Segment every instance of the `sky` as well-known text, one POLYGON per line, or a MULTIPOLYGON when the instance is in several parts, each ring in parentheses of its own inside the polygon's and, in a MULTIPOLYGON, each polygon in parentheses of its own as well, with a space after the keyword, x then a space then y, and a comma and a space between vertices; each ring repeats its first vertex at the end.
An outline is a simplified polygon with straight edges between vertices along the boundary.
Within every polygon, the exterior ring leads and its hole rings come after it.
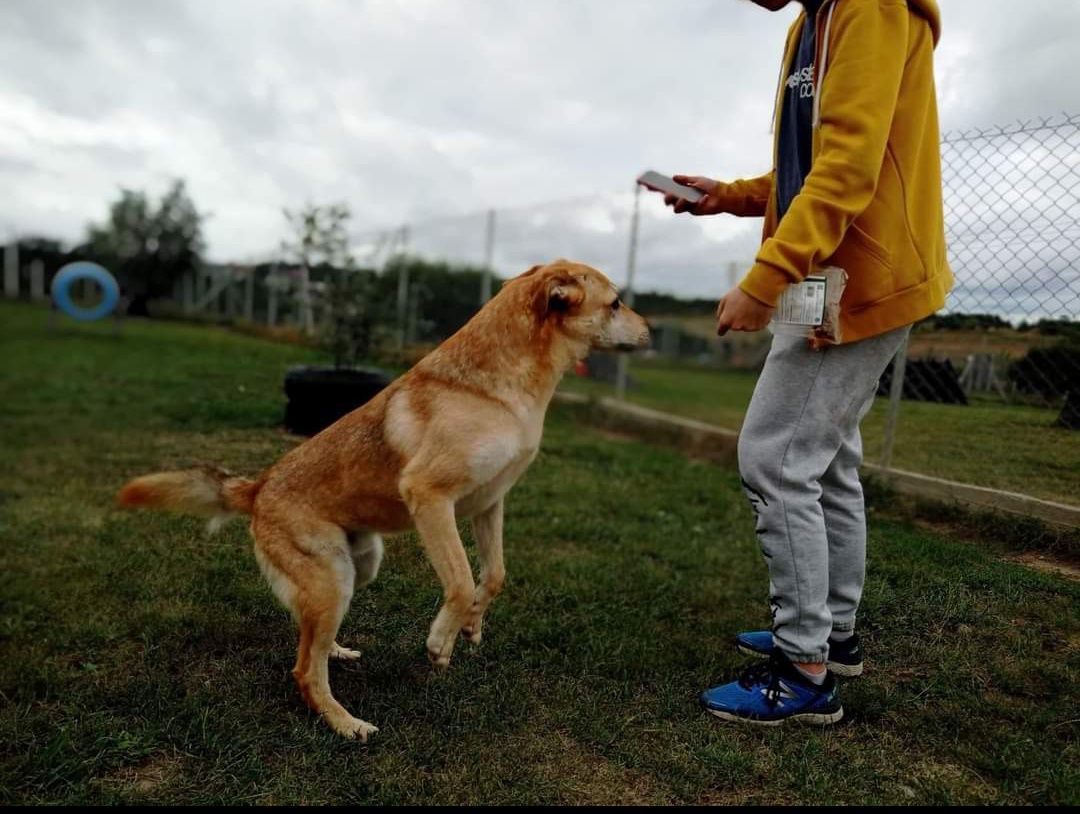
MULTIPOLYGON (((0 13, 0 235, 43 234, 75 243, 124 187, 160 195, 174 178, 184 178, 205 222, 209 259, 250 262, 273 257, 287 230, 282 208, 342 201, 350 206, 355 251, 369 259, 383 232, 410 223, 409 249, 423 254, 479 264, 484 256, 488 208, 496 209, 494 265, 504 277, 560 255, 592 263, 624 283, 633 180, 645 168, 735 178, 767 171, 770 154, 769 118, 784 34, 798 7, 770 13, 742 0, 197 0, 4 0, 0 13)), ((943 38, 935 56, 942 127, 949 131, 1080 110, 1075 54, 1080 53, 1080 3, 1073 0, 942 0, 943 38)), ((760 221, 669 216, 654 195, 643 200, 637 286, 696 296, 720 295, 753 258, 760 221)))

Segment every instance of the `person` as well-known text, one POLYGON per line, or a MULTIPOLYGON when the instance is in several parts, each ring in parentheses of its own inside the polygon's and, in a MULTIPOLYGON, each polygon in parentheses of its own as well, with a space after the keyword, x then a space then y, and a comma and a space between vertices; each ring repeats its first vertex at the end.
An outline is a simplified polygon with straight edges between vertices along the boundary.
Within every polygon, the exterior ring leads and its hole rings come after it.
MULTIPOLYGON (((668 195, 665 202, 676 211, 698 215, 764 216, 763 241, 750 271, 718 304, 717 332, 756 331, 769 325, 782 292, 817 270, 834 265, 848 274, 839 312, 840 336, 827 344, 777 330, 739 435, 738 460, 744 489, 756 515, 756 531, 769 574, 772 629, 737 634, 738 650, 767 659, 745 670, 736 681, 706 690, 700 698, 706 710, 723 719, 774 725, 787 720, 832 724, 844 716, 834 675, 855 676, 862 672, 863 652, 855 627, 865 574, 866 518, 858 470, 862 457, 859 423, 871 406, 881 374, 906 341, 912 324, 941 308, 952 283, 945 248, 933 53, 941 28, 936 0, 800 0, 803 9, 788 33, 774 121, 774 169, 762 177, 725 183, 698 176, 674 176, 705 194, 695 203, 668 195)), ((752 0, 773 12, 788 5, 789 0, 752 0)))

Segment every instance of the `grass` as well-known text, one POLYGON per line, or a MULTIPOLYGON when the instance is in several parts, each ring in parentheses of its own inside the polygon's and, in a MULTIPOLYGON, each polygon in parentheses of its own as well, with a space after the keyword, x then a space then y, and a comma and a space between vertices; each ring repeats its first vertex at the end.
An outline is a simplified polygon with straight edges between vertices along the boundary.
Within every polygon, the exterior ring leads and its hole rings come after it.
POLYGON ((0 800, 4 803, 869 803, 1079 803, 1080 799, 1079 704, 1080 586, 997 559, 985 550, 892 521, 873 522, 867 594, 860 623, 871 657, 866 677, 843 687, 846 721, 831 729, 797 728, 765 731, 723 725, 699 712, 694 696, 709 683, 731 676, 743 662, 728 643, 733 630, 767 623, 766 579, 735 473, 641 444, 612 440, 553 413, 539 458, 508 501, 508 588, 493 610, 481 647, 461 645, 447 674, 434 674, 424 658, 424 636, 439 599, 438 585, 412 536, 391 540, 381 579, 355 599, 341 638, 366 653, 357 669, 333 667, 332 684, 347 707, 382 728, 368 747, 339 740, 303 707, 289 676, 295 641, 291 623, 260 581, 241 522, 208 540, 197 520, 114 512, 111 497, 125 477, 161 467, 211 461, 252 473, 295 443, 279 430, 281 376, 287 365, 312 359, 311 352, 205 328, 133 322, 115 339, 106 327, 65 325, 49 334, 42 311, 0 305, 0 399, 0 653, 0 800))
MULTIPOLYGON (((1049 409, 1007 404, 986 398, 973 400, 967 407, 906 401, 901 404, 892 464, 898 468, 972 484, 1018 492, 1045 499, 1074 504, 1080 501, 1080 435, 1053 425, 1058 413, 1049 409)), ((637 386, 629 392, 631 402, 738 430, 756 382, 755 373, 719 370, 669 362, 634 360, 630 374, 637 386)), ((865 456, 867 461, 880 461, 888 399, 878 398, 863 426, 865 456)), ((613 395, 611 386, 590 380, 567 378, 563 388, 600 396, 613 395)))

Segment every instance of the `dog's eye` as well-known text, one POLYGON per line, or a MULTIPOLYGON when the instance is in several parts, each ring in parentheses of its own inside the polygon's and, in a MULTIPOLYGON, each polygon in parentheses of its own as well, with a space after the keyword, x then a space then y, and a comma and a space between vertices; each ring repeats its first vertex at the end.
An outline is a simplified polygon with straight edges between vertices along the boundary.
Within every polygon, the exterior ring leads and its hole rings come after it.
POLYGON ((621 301, 617 298, 611 305, 612 311, 618 311, 621 306, 621 301))

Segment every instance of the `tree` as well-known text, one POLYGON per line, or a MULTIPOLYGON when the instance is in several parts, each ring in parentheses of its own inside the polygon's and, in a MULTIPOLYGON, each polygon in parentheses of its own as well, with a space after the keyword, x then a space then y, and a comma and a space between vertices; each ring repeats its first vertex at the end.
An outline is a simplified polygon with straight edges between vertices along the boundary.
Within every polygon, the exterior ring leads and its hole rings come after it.
POLYGON ((354 261, 350 252, 346 223, 351 217, 351 212, 345 203, 321 206, 309 204, 299 211, 282 210, 293 233, 290 240, 282 241, 282 249, 287 260, 309 269, 322 266, 340 269, 353 269, 354 261))
POLYGON ((334 272, 326 286, 327 318, 322 338, 324 347, 332 354, 336 369, 354 365, 359 361, 371 357, 376 338, 376 331, 381 322, 379 312, 372 300, 374 290, 372 274, 368 271, 353 270, 334 272))
POLYGON ((149 300, 170 294, 177 280, 184 274, 199 266, 204 247, 201 230, 202 219, 187 193, 184 181, 177 179, 155 207, 144 192, 122 189, 120 198, 111 205, 108 219, 105 224, 88 226, 88 240, 82 251, 116 274, 126 294, 131 298, 127 313, 134 315, 147 315, 149 300))
POLYGON ((333 355, 335 368, 344 368, 371 356, 377 331, 384 321, 384 314, 374 300, 375 289, 373 272, 357 268, 349 247, 347 224, 351 214, 347 205, 342 203, 323 206, 309 204, 297 212, 283 211, 293 234, 281 244, 286 262, 297 264, 301 269, 299 297, 302 321, 308 333, 313 332, 313 291, 318 286, 326 306, 326 320, 321 338, 323 346, 333 355), (323 282, 313 284, 311 272, 316 272, 323 282))
POLYGON ((293 233, 290 240, 283 241, 281 247, 287 262, 294 262, 300 266, 301 274, 298 294, 303 328, 309 334, 314 332, 311 274, 312 269, 323 267, 347 273, 354 269, 355 264, 349 249, 346 223, 351 216, 348 205, 342 203, 325 206, 309 205, 298 211, 282 210, 293 233))

